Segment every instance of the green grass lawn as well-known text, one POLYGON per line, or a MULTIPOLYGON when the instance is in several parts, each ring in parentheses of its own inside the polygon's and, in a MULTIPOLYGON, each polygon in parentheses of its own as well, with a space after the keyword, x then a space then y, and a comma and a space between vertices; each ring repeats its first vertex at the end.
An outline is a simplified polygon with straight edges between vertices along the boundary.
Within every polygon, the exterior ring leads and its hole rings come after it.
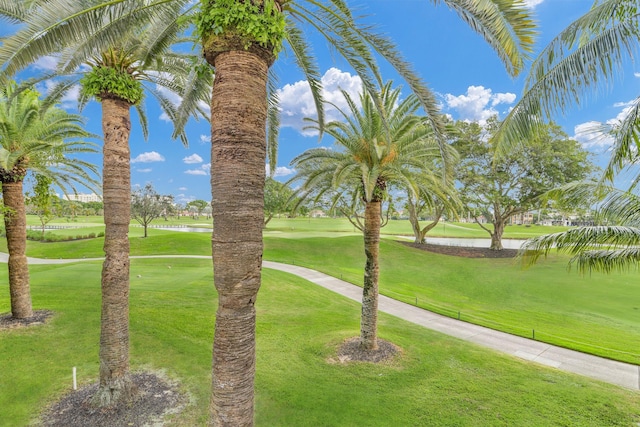
MULTIPOLYGON (((566 270, 567 258, 555 256, 529 269, 522 269, 520 265, 509 259, 471 259, 435 254, 407 247, 398 242, 382 240, 380 255, 380 293, 446 315, 475 323, 526 337, 532 337, 547 342, 631 363, 640 364, 640 274, 633 272, 622 274, 595 274, 584 276, 566 270)), ((336 239, 266 239, 265 259, 306 266, 361 286, 363 278, 364 258, 362 238, 345 237, 336 239)))
MULTIPOLYGON (((331 235, 346 235, 361 234, 346 218, 308 218, 299 217, 295 218, 272 218, 264 234, 282 237, 315 237, 331 235)), ((69 230, 56 230, 56 234, 72 235, 94 231, 104 231, 104 225, 103 218, 99 216, 78 216, 74 219, 57 218, 50 222, 49 226, 69 227, 69 230), (80 231, 74 230, 74 228, 84 228, 80 231), (84 231, 85 226, 92 230, 84 231)), ((480 228, 479 224, 471 223, 441 222, 427 235, 433 237, 450 237, 489 238, 488 233, 480 228)), ((510 225, 505 228, 504 238, 511 238, 524 239, 544 234, 566 231, 569 227, 551 226, 526 226, 510 225)), ((172 217, 166 221, 162 218, 155 219, 150 226, 186 226, 212 228, 212 220, 202 216, 197 219, 189 217, 183 217, 179 219, 172 217)), ((409 220, 390 220, 387 226, 383 227, 381 231, 384 235, 402 235, 413 236, 409 220)), ((40 223, 37 217, 33 215, 27 215, 27 222, 29 226, 38 227, 40 223)), ((132 231, 140 226, 132 219, 132 231)))
MULTIPOLYGON (((640 275, 635 272, 620 274, 582 276, 566 270, 566 258, 554 256, 525 271, 510 260, 496 259, 467 259, 429 253, 410 248, 394 241, 384 240, 381 244, 381 262, 380 293, 446 315, 489 327, 527 337, 566 347, 636 364, 640 363, 640 275)), ((362 238, 358 236, 325 238, 265 238, 265 259, 310 267, 358 285, 362 283, 364 260, 362 238)), ((131 255, 176 254, 190 254, 207 255, 211 253, 209 233, 181 233, 154 229, 147 239, 141 238, 141 229, 133 228, 131 232, 131 255)), ((103 239, 97 239, 55 243, 28 242, 28 255, 41 258, 63 258, 102 257, 103 239)), ((6 243, 3 238, 0 242, 0 250, 6 250, 6 243)), ((325 234, 336 236, 332 231, 325 234)))
MULTIPOLYGON (((379 366, 364 364, 341 365, 329 362, 341 340, 358 334, 360 309, 356 303, 290 275, 266 269, 258 300, 256 400, 256 425, 261 426, 405 426, 416 425, 443 426, 559 426, 631 426, 640 421, 640 394, 509 357, 427 330, 386 315, 380 315, 380 336, 402 347, 402 355, 392 363, 379 366)), ((0 409, 3 426, 26 426, 46 405, 71 389, 71 369, 76 365, 81 386, 97 380, 98 369, 100 261, 62 265, 35 265, 30 268, 34 307, 55 310, 55 316, 49 324, 21 330, 0 331, 0 409)), ((164 260, 131 260, 131 368, 161 370, 178 381, 194 403, 173 421, 179 426, 205 425, 209 397, 212 340, 216 299, 210 261, 185 259, 164 260)), ((9 311, 7 281, 0 281, 0 312, 9 311)), ((0 277, 7 277, 7 264, 1 264, 0 277)), ((277 251, 269 241, 267 254, 277 251)), ((396 246, 383 245, 384 254, 396 246)))
MULTIPOLYGON (((273 236, 288 237, 292 234, 298 237, 308 237, 309 233, 313 237, 323 236, 323 232, 340 233, 361 234, 346 218, 274 218, 268 224, 266 234, 274 233, 273 236), (283 236, 275 233, 283 233, 283 236)), ((427 237, 443 237, 490 238, 489 234, 476 223, 460 223, 440 222, 435 228, 428 233, 427 237)), ((504 238, 526 239, 540 235, 568 230, 568 227, 552 226, 526 226, 510 225, 505 228, 504 238)), ((390 220, 388 224, 380 230, 383 235, 402 235, 413 236, 411 226, 408 220, 390 220)))

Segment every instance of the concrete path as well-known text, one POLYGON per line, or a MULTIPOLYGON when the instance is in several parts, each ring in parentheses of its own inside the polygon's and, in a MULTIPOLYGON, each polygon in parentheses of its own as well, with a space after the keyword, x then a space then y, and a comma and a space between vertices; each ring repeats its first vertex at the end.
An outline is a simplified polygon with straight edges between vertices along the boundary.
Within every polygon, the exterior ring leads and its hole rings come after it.
MULTIPOLYGON (((380 295, 379 302, 379 310, 418 325, 504 353, 554 368, 592 378, 634 390, 640 390, 640 366, 611 360, 575 351, 512 335, 433 313, 399 301, 380 295)), ((328 275, 303 267, 268 261, 263 261, 263 267, 293 274, 360 303, 362 296, 362 288, 328 275)), ((102 258, 70 259, 46 259, 28 258, 29 264, 60 264, 77 262, 102 260, 102 258)), ((210 259, 210 256, 169 255, 165 256, 133 256, 130 258, 191 258, 210 259)), ((8 255, 0 252, 0 262, 7 263, 8 255)))

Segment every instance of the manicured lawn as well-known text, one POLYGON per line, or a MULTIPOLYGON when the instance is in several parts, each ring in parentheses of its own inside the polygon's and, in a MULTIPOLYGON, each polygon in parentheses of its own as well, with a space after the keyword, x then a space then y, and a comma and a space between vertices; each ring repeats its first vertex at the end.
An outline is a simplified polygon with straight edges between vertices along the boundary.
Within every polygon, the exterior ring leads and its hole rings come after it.
MULTIPOLYGON (((633 272, 582 276, 575 272, 568 273, 566 269, 567 258, 555 256, 529 269, 525 269, 508 259, 471 259, 434 254, 407 247, 398 242, 382 240, 380 256, 380 292, 392 298, 418 305, 436 312, 468 321, 523 336, 535 338, 547 342, 615 359, 640 364, 640 274, 633 272)), ((307 239, 266 239, 265 259, 306 266, 361 286, 363 278, 364 256, 362 239, 356 236, 332 239, 313 238, 307 239)))
MULTIPOLYGON (((361 234, 347 219, 341 218, 274 218, 269 222, 266 233, 283 233, 274 235, 280 237, 288 237, 292 236, 307 237, 310 233, 313 238, 328 232, 339 233, 361 234)), ((441 222, 434 229, 430 231, 427 237, 446 237, 489 238, 489 234, 476 223, 457 223, 441 222)), ((568 227, 552 226, 526 226, 510 225, 505 228, 504 238, 525 239, 545 234, 568 230, 568 227)), ((383 235, 402 235, 413 236, 409 220, 390 220, 388 224, 380 230, 383 235)))
MULTIPOLYGON (((380 293, 446 315, 475 323, 512 333, 562 346, 636 364, 640 363, 640 275, 635 272, 620 274, 583 276, 566 270, 566 258, 554 256, 525 271, 510 260, 460 258, 423 252, 389 240, 383 240, 381 247, 381 270, 380 293)), ((307 266, 361 286, 364 262, 362 238, 358 236, 325 238, 265 238, 265 259, 307 266)), ((154 229, 148 239, 141 238, 141 229, 131 229, 131 255, 176 254, 210 255, 210 235, 206 233, 181 233, 154 229)), ((41 258, 63 258, 102 257, 103 239, 97 239, 57 243, 28 242, 28 255, 41 258)), ((7 250, 3 238, 0 242, 0 250, 7 250)))
MULTIPOLYGON (((361 234, 346 218, 310 218, 298 217, 296 218, 273 218, 269 223, 265 231, 266 235, 272 234, 279 237, 311 237, 325 236, 329 233, 334 233, 338 235, 361 234)), ((479 224, 469 223, 441 222, 427 235, 433 237, 450 237, 489 238, 488 233, 480 228, 479 224)), ((103 218, 99 216, 78 216, 74 219, 56 218, 48 225, 55 226, 84 228, 80 230, 56 230, 56 234, 72 235, 94 231, 104 231, 104 225, 103 218), (84 227, 90 227, 91 231, 85 231, 84 227)), ((549 226, 525 226, 511 225, 506 227, 504 237, 522 239, 565 230, 569 227, 549 226)), ((182 217, 178 219, 171 217, 167 221, 162 218, 158 218, 152 222, 152 226, 164 227, 169 226, 188 226, 206 228, 212 228, 212 220, 202 216, 197 219, 189 217, 182 217)), ((381 232, 386 235, 413 235, 408 220, 390 220, 387 226, 383 227, 381 232)), ((27 215, 28 224, 35 227, 40 225, 38 218, 33 215, 27 215)), ((131 220, 132 230, 140 227, 135 220, 131 220)))
MULTIPOLYGON (((329 362, 341 340, 358 334, 359 305, 302 280, 280 272, 265 270, 263 284, 257 303, 258 316, 257 333, 256 423, 260 426, 379 426, 400 425, 458 426, 519 425, 546 426, 630 426, 640 421, 640 401, 638 393, 553 370, 495 353, 413 325, 383 314, 380 319, 380 336, 402 347, 402 356, 388 365, 374 366, 364 364, 342 365, 329 362)), ((100 262, 31 266, 32 289, 35 307, 54 310, 56 315, 48 325, 0 332, 0 404, 3 426, 27 425, 49 403, 71 388, 71 367, 77 366, 81 386, 97 379, 98 369, 100 262)), ((177 379, 195 403, 173 421, 179 426, 204 425, 207 415, 214 316, 216 306, 211 267, 209 260, 132 260, 131 277, 131 359, 133 368, 163 370, 168 376, 177 379)), ((0 312, 8 311, 8 285, 0 280, 0 312)), ((1 264, 0 277, 7 277, 7 264, 1 264)), ((267 253, 276 253, 272 240, 267 253)), ((384 244, 385 252, 396 247, 384 244)), ((338 245, 350 246, 348 239, 338 245)))

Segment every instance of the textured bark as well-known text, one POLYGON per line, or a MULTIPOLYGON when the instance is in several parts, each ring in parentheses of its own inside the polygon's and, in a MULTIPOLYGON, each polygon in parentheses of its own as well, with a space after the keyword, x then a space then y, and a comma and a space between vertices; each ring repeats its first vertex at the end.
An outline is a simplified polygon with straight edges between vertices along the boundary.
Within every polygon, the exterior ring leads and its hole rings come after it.
POLYGON ((414 243, 420 244, 425 243, 425 238, 426 234, 436 226, 439 222, 442 216, 444 210, 440 208, 436 208, 436 212, 435 213, 436 219, 422 228, 420 226, 416 207, 410 198, 408 198, 408 203, 407 203, 409 214, 409 219, 414 235, 414 243))
POLYGON ((103 264, 101 285, 102 295, 100 349, 100 385, 93 402, 100 406, 110 405, 120 400, 129 398, 131 390, 131 383, 129 375, 129 246, 128 233, 130 218, 130 201, 131 197, 130 180, 130 160, 129 137, 131 127, 130 118, 130 105, 122 99, 102 99, 102 119, 104 139, 103 154, 103 188, 105 235, 104 249, 105 259, 103 264))
POLYGON ((4 215, 7 244, 9 255, 8 264, 11 310, 13 318, 28 318, 33 315, 30 291, 29 274, 26 253, 26 215, 22 181, 16 182, 2 182, 2 190, 4 205, 10 211, 4 215))
POLYGON ((490 249, 495 250, 502 250, 503 248, 502 241, 502 237, 504 230, 505 225, 503 219, 495 219, 493 225, 495 230, 491 234, 491 244, 490 249))
POLYGON ((212 236, 212 247, 215 285, 218 292, 218 310, 216 316, 213 357, 212 395, 210 409, 210 424, 218 426, 253 426, 255 358, 255 302, 261 281, 262 243, 266 147, 266 124, 267 102, 266 87, 269 58, 251 51, 231 51, 218 54, 214 59, 215 77, 212 98, 212 114, 211 181, 214 230, 212 236))
POLYGON ((378 349, 377 336, 378 292, 379 265, 378 261, 381 223, 381 201, 366 202, 365 211, 364 242, 366 261, 364 279, 362 305, 361 328, 361 346, 367 350, 374 350, 378 349))

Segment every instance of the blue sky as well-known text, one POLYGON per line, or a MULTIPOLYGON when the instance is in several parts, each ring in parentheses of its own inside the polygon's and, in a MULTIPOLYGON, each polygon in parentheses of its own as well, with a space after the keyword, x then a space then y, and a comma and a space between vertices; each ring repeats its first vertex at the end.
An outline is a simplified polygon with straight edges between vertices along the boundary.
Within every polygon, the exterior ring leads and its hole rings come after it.
MULTIPOLYGON (((359 9, 355 15, 367 15, 364 19, 394 40, 399 49, 436 94, 442 105, 442 111, 456 119, 482 121, 495 113, 502 118, 521 95, 524 77, 511 78, 497 57, 480 36, 476 34, 453 12, 444 6, 434 6, 431 0, 348 0, 359 9)), ((150 127, 149 139, 144 141, 136 115, 132 110, 133 128, 130 142, 131 154, 132 184, 142 186, 150 181, 160 193, 174 195, 177 201, 183 203, 196 199, 210 200, 210 133, 207 121, 190 122, 187 129, 190 141, 188 148, 170 138, 172 127, 161 115, 158 107, 151 100, 145 105, 150 127)), ((291 176, 290 160, 308 148, 332 145, 330 140, 319 141, 317 136, 303 134, 303 118, 315 113, 307 85, 287 55, 282 55, 273 66, 279 77, 282 117, 277 178, 284 180, 291 176)), ((588 98, 584 106, 572 108, 567 115, 554 118, 568 134, 575 137, 594 153, 601 164, 605 161, 608 141, 594 138, 584 130, 589 123, 613 121, 637 95, 640 84, 640 67, 629 64, 613 89, 588 98)), ((538 48, 542 47, 558 32, 589 9, 593 0, 527 0, 539 25, 538 48)), ((328 49, 323 39, 312 36, 311 41, 322 72, 326 99, 340 104, 340 88, 355 94, 361 89, 360 81, 347 64, 328 49)), ((101 134, 99 104, 93 102, 84 109, 88 130, 101 134)), ((399 85, 403 84, 389 66, 383 66, 383 76, 399 85)), ((47 69, 53 65, 50 58, 44 58, 34 67, 47 69)), ((73 92, 64 103, 65 108, 75 111, 73 92)), ((101 165, 101 155, 94 155, 90 160, 101 165)))

